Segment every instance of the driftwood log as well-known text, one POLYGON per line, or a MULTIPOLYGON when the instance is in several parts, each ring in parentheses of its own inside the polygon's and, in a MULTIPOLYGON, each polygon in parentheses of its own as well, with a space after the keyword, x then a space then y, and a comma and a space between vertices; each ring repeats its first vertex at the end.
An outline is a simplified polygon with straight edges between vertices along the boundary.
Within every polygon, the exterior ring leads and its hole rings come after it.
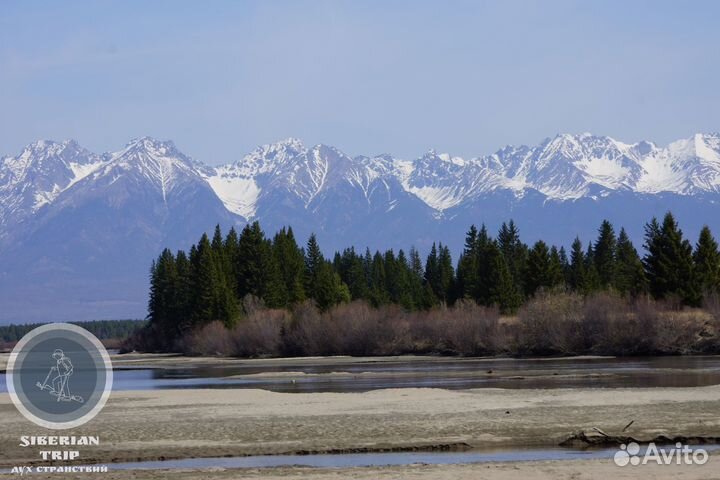
POLYGON ((676 436, 672 437, 664 435, 644 439, 625 435, 610 435, 595 427, 590 431, 580 430, 569 436, 566 440, 562 441, 559 445, 565 447, 579 448, 606 447, 616 446, 633 442, 640 444, 654 443, 658 445, 663 445, 674 444, 679 442, 685 445, 699 445, 720 443, 720 437, 716 436, 676 436))

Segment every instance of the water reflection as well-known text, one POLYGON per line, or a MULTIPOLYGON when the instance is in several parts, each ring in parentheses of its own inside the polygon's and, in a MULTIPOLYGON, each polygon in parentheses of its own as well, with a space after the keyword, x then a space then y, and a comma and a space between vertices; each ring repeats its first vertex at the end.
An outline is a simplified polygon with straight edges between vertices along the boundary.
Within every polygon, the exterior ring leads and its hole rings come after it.
MULTIPOLYGON (((374 359, 365 361, 334 359, 330 362, 304 359, 273 365, 259 365, 255 362, 239 362, 228 365, 208 366, 199 365, 186 368, 154 368, 120 369, 115 372, 114 390, 136 390, 202 388, 257 388, 280 392, 302 393, 317 392, 359 392, 385 388, 429 387, 461 390, 473 388, 609 388, 634 387, 693 387, 720 384, 720 357, 699 356, 692 357, 569 358, 557 359, 485 359, 437 358, 380 360, 374 359)), ((5 375, 0 375, 0 391, 7 391, 5 375)))

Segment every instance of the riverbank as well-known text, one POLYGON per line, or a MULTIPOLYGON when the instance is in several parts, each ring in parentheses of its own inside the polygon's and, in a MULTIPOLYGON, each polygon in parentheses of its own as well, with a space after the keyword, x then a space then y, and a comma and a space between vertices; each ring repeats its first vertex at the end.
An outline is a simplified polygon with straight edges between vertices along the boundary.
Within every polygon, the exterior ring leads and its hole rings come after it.
MULTIPOLYGON (((181 480, 235 480, 239 479, 278 480, 298 479, 307 480, 398 480, 476 480, 480 478, 487 480, 515 480, 522 479, 545 480, 574 480, 608 478, 623 480, 634 480, 642 478, 652 478, 658 480, 710 480, 720 478, 713 463, 702 466, 668 465, 648 465, 636 467, 616 467, 612 461, 603 460, 556 461, 451 465, 424 465, 418 464, 405 466, 331 469, 288 467, 240 470, 216 468, 192 471, 186 470, 163 470, 138 472, 122 471, 112 471, 102 474, 103 480, 127 480, 131 479, 156 480, 171 478, 181 480)), ((61 475, 66 480, 84 480, 88 475, 61 475)), ((16 478, 16 476, 0 475, 0 478, 16 478)), ((712 455, 709 462, 718 461, 712 455)), ((34 474, 32 478, 42 478, 34 474)))
MULTIPOLYGON (((288 394, 249 389, 227 390, 171 390, 114 392, 102 413, 83 427, 64 432, 69 435, 100 435, 100 446, 82 449, 83 461, 96 463, 201 457, 235 456, 290 453, 376 451, 397 449, 466 448, 479 449, 530 446, 555 446, 577 430, 599 427, 609 434, 618 434, 633 419, 633 424, 625 433, 639 439, 651 439, 659 436, 720 436, 720 386, 694 388, 509 390, 485 389, 454 391, 435 389, 393 389, 356 393, 288 394)), ((18 447, 20 435, 41 435, 47 432, 30 424, 14 408, 7 393, 0 396, 0 449, 4 466, 28 463, 39 457, 35 449, 18 447)))
MULTIPOLYGON (((577 431, 597 427, 611 435, 624 434, 645 441, 661 436, 720 437, 720 385, 680 388, 537 388, 448 390, 436 388, 392 388, 353 393, 280 393, 257 389, 185 389, 134 391, 114 391, 104 410, 94 420, 80 428, 67 431, 63 435, 98 435, 100 446, 81 448, 82 462, 106 464, 171 459, 262 455, 426 450, 483 450, 555 447, 577 431)), ((564 461, 539 461, 461 465, 420 465, 323 469, 304 467, 181 469, 145 471, 111 471, 102 478, 121 480, 132 478, 155 479, 171 477, 183 479, 277 478, 358 479, 385 478, 421 479, 520 478, 645 478, 710 478, 707 467, 645 467, 641 470, 617 468, 610 459, 564 461)), ((300 370, 319 370, 334 383, 349 376, 341 368, 397 370, 393 375, 413 376, 425 367, 436 363, 442 371, 456 371, 459 362, 471 361, 477 375, 504 375, 506 370, 519 375, 513 359, 501 367, 498 359, 479 360, 444 357, 322 357, 262 359, 257 360, 166 355, 129 354, 112 357, 116 368, 127 369, 249 368, 245 377, 278 377, 299 382, 307 375, 300 370)), ((18 413, 5 392, 0 397, 0 463, 2 467, 37 463, 39 448, 20 448, 20 435, 48 435, 47 431, 31 424, 18 413)), ((533 370, 523 374, 543 377, 557 374, 557 358, 530 360, 533 370)), ((576 357, 567 360, 573 369, 583 369, 579 360, 604 361, 608 358, 576 357)), ((0 355, 0 369, 7 358, 0 355)))

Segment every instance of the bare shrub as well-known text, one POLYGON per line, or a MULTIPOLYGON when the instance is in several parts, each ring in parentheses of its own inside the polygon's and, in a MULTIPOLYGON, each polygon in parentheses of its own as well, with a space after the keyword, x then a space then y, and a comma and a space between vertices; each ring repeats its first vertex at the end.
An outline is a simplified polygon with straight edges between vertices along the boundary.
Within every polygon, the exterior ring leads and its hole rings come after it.
POLYGON ((336 353, 337 349, 335 345, 337 338, 336 332, 333 325, 329 324, 312 302, 307 301, 295 307, 291 313, 291 318, 283 330, 282 341, 282 350, 284 355, 291 356, 301 356, 330 355, 336 353))
POLYGON ((380 327, 378 319, 378 311, 371 308, 368 304, 361 302, 354 302, 350 304, 337 306, 326 313, 327 321, 332 324, 338 335, 336 346, 339 352, 344 352, 351 355, 369 355, 375 353, 378 349, 378 331, 380 327))
POLYGON ((631 319, 631 313, 627 300, 612 292, 598 292, 585 298, 582 307, 582 322, 583 350, 592 352, 609 354, 616 351, 616 345, 619 331, 621 338, 626 325, 631 319))
POLYGON ((228 356, 232 354, 234 349, 233 343, 224 324, 219 321, 215 321, 193 331, 185 336, 183 340, 184 353, 191 355, 224 356, 228 356))
POLYGON ((336 352, 352 355, 373 355, 402 353, 402 347, 398 344, 397 331, 402 321, 403 311, 397 306, 384 306, 376 309, 363 302, 356 301, 349 304, 340 305, 330 310, 325 316, 333 331, 337 332, 336 352))
POLYGON ((655 349, 658 353, 669 354, 684 354, 693 353, 697 348, 698 333, 701 331, 704 319, 701 313, 692 311, 679 312, 670 310, 665 312, 659 318, 656 326, 655 337, 655 349))
MULTIPOLYGON (((183 336, 173 348, 191 355, 235 355, 243 357, 283 356, 439 354, 472 356, 493 355, 500 353, 545 355, 594 353, 616 355, 720 353, 720 300, 707 296, 705 310, 679 308, 674 301, 656 301, 647 296, 629 300, 610 292, 596 293, 584 298, 576 294, 541 292, 520 310, 517 317, 501 319, 497 309, 480 306, 471 301, 459 301, 451 308, 443 306, 427 311, 408 312, 395 305, 374 308, 362 301, 339 305, 322 314, 310 301, 298 305, 291 311, 267 309, 250 297, 245 299, 244 308, 248 313, 229 331, 219 321, 207 324, 183 336)), ((150 351, 157 348, 148 326, 142 335, 135 335, 126 341, 123 348, 150 351)))
POLYGON ((720 324, 720 294, 716 291, 711 291, 704 294, 703 306, 705 311, 711 316, 714 321, 720 324))
POLYGON ((408 337, 407 353, 423 354, 434 353, 450 353, 444 343, 445 341, 443 327, 441 326, 442 320, 447 315, 448 309, 444 307, 440 307, 426 312, 413 312, 407 316, 406 329, 408 337))
POLYGON ((620 355, 644 355, 651 354, 656 352, 656 345, 657 329, 663 310, 667 305, 654 301, 649 295, 635 300, 632 306, 633 313, 622 327, 615 330, 614 336, 617 340, 614 345, 614 353, 620 355))
POLYGON ((562 293, 553 294, 541 292, 519 311, 518 315, 519 325, 516 347, 519 353, 528 354, 574 354, 581 353, 584 349, 584 342, 582 334, 582 298, 576 294, 562 293))
POLYGON ((441 318, 439 324, 443 331, 444 343, 447 348, 457 354, 470 356, 489 355, 498 352, 499 314, 497 309, 482 307, 471 301, 461 301, 456 304, 454 308, 449 310, 441 318))
POLYGON ((230 333, 233 344, 234 355, 244 357, 279 356, 283 351, 282 332, 289 320, 289 313, 284 310, 269 310, 256 310, 238 323, 230 333))
POLYGON ((716 291, 705 292, 703 306, 707 316, 698 332, 698 351, 706 353, 720 353, 720 294, 716 291))

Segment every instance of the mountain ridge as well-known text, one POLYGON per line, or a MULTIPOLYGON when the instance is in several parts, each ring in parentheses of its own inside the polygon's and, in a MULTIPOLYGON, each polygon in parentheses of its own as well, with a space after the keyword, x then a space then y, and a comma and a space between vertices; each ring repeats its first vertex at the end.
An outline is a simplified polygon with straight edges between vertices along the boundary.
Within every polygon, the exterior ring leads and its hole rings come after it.
MULTIPOLYGON (((486 192, 503 189, 522 197, 526 190, 536 190, 551 200, 571 200, 590 195, 594 186, 605 191, 631 191, 637 193, 677 193, 682 195, 720 191, 720 133, 699 133, 661 147, 643 140, 630 145, 609 137, 584 134, 560 134, 545 139, 537 145, 504 146, 491 154, 467 159, 431 150, 416 159, 408 160, 385 154, 372 156, 360 155, 352 157, 332 146, 322 144, 306 147, 300 139, 291 138, 260 146, 236 161, 223 165, 211 166, 183 154, 172 141, 162 141, 146 136, 133 139, 118 151, 98 154, 87 150, 72 139, 62 141, 40 140, 27 145, 19 155, 2 157, 0 167, 0 198, 11 205, 8 192, 39 163, 60 159, 71 174, 50 186, 39 182, 29 214, 53 201, 61 193, 100 168, 129 159, 144 164, 148 177, 155 177, 165 189, 172 179, 165 176, 185 167, 204 178, 229 211, 248 220, 255 218, 255 205, 262 195, 263 180, 273 177, 268 186, 274 188, 290 188, 303 202, 307 209, 324 186, 328 175, 340 169, 349 172, 347 178, 334 179, 354 181, 366 192, 372 180, 393 178, 398 181, 405 191, 413 194, 434 210, 442 212, 486 192)), ((7 215, 5 208, 0 211, 0 219, 7 215)))
POLYGON ((590 240, 604 217, 627 229, 639 248, 644 221, 673 209, 692 235, 706 222, 720 229, 719 215, 697 213, 716 211, 720 196, 720 133, 696 134, 661 147, 649 142, 624 143, 611 138, 586 134, 558 134, 532 146, 506 146, 489 155, 465 158, 430 150, 415 159, 400 159, 389 154, 351 156, 334 147, 322 144, 306 146, 297 137, 263 145, 227 165, 210 166, 185 154, 172 142, 146 137, 134 138, 117 152, 93 153, 72 140, 33 142, 16 155, 0 158, 0 311, 0 321, 44 320, 47 314, 57 320, 144 316, 148 266, 163 247, 185 248, 216 225, 240 228, 249 221, 258 220, 269 235, 285 225, 292 226, 301 244, 314 231, 327 254, 345 247, 380 249, 417 247, 426 252, 434 241, 443 241, 457 256, 468 225, 486 223, 491 230, 512 217, 521 228, 524 241, 544 240, 567 245, 576 235, 590 240))

